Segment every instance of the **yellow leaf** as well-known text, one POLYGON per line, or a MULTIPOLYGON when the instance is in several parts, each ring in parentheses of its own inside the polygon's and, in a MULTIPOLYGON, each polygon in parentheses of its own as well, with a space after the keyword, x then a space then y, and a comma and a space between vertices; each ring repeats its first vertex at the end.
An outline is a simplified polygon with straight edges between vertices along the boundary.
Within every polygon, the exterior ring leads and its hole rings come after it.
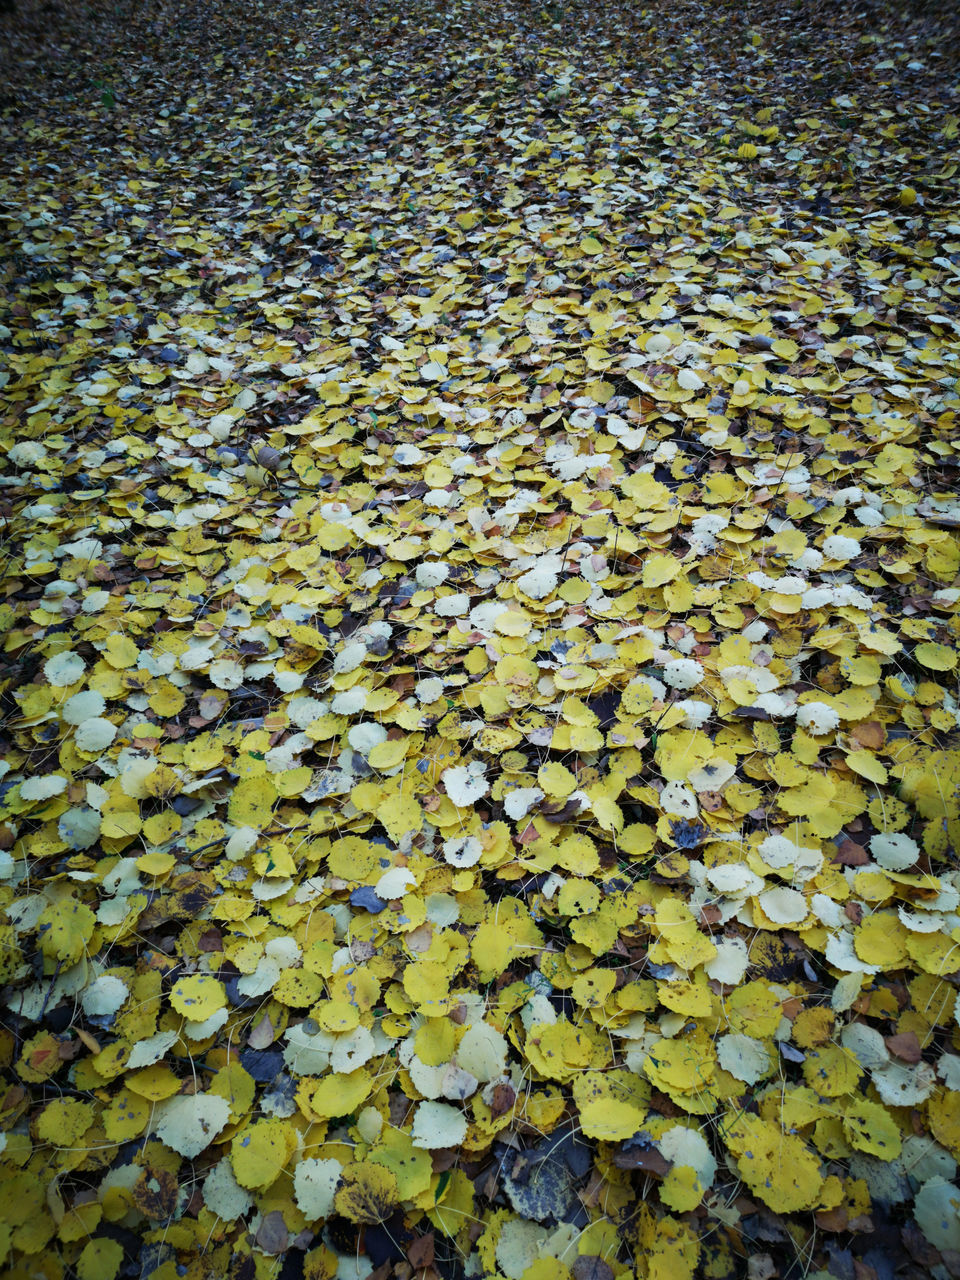
POLYGON ((397 843, 407 833, 420 831, 422 823, 422 811, 416 798, 408 792, 401 791, 392 795, 377 808, 377 816, 392 839, 397 843))
POLYGON ((607 1065, 609 1049, 589 1025, 576 1026, 560 1017, 556 1022, 548 1024, 535 1024, 530 1027, 525 1046, 526 1055, 533 1066, 544 1078, 565 1082, 569 1082, 591 1067, 601 1068, 607 1065))
POLYGON ((40 1141, 56 1146, 69 1147, 76 1146, 93 1123, 94 1119, 94 1108, 88 1103, 72 1099, 57 1099, 47 1105, 36 1122, 37 1137, 40 1141))
POLYGON ((392 1172, 383 1165, 368 1160, 363 1163, 354 1163, 345 1167, 341 1175, 340 1184, 334 1196, 334 1206, 337 1213, 354 1223, 370 1225, 385 1221, 392 1215, 397 1205, 399 1197, 397 1181, 392 1172))
POLYGON ((505 898, 492 906, 483 922, 478 926, 471 943, 471 955, 482 981, 488 982, 506 970, 509 965, 534 951, 542 945, 543 937, 533 922, 525 905, 515 899, 505 898))
POLYGON ((427 1210, 427 1216, 432 1225, 450 1239, 462 1233, 464 1226, 475 1220, 477 1216, 474 1201, 474 1184, 461 1169, 454 1169, 440 1200, 427 1210))
POLYGON ((334 1073, 325 1076, 313 1090, 310 1096, 310 1107, 317 1117, 327 1119, 352 1114, 369 1095, 373 1084, 369 1074, 361 1068, 348 1074, 334 1073))
POLYGON ((272 1186, 288 1162, 296 1147, 296 1133, 286 1121, 269 1119, 255 1121, 234 1137, 231 1146, 230 1159, 236 1181, 243 1187, 262 1190, 272 1186))
POLYGON ((112 1239, 103 1237, 91 1239, 85 1244, 76 1264, 76 1272, 77 1280, 114 1280, 118 1272, 124 1256, 123 1245, 112 1239))
MULTIPOLYGON (((429 1187, 432 1170, 432 1160, 428 1151, 414 1147, 408 1132, 394 1127, 385 1127, 378 1143, 370 1149, 366 1160, 382 1165, 393 1174, 396 1182, 398 1199, 404 1201, 414 1199, 429 1187)), ((437 1021, 432 1019, 431 1026, 437 1021)))
POLYGON ((574 1099, 578 1107, 581 1127, 586 1136, 603 1141, 619 1141, 632 1136, 642 1127, 648 1113, 649 1087, 642 1078, 625 1069, 619 1069, 609 1072, 585 1071, 575 1076, 572 1087, 574 1099))
POLYGON ((540 786, 547 795, 554 797, 564 798, 569 795, 576 789, 577 783, 575 775, 563 765, 556 762, 551 762, 540 767, 537 775, 537 779, 540 786))
POLYGON ((378 770, 384 770, 394 768, 403 761, 411 744, 411 739, 406 736, 394 739, 388 739, 375 745, 368 754, 367 759, 371 767, 378 770))
POLYGON ((77 963, 83 956, 94 932, 96 921, 93 911, 84 903, 70 897, 65 897, 44 910, 37 920, 37 934, 40 948, 45 955, 67 964, 77 963))
POLYGON ((191 1021, 201 1022, 226 1004, 226 992, 224 984, 210 974, 194 974, 179 979, 175 984, 170 995, 171 1006, 180 1014, 191 1021))
POLYGON ((681 564, 674 556, 662 554, 651 554, 644 559, 641 578, 642 584, 645 588, 655 588, 660 587, 676 578, 681 571, 681 564))
POLYGON ((124 669, 132 667, 137 663, 139 655, 138 647, 132 639, 116 632, 108 638, 105 647, 105 656, 108 663, 115 668, 124 669))
POLYGON ((613 800, 606 796, 601 795, 593 799, 591 803, 591 810, 598 824, 603 830, 613 832, 620 832, 624 825, 624 818, 622 810, 613 800))
POLYGON ((951 671, 957 666, 958 658, 957 648, 931 642, 924 642, 917 645, 914 650, 914 655, 918 661, 928 668, 938 671, 951 671))
POLYGON ((260 828, 268 826, 272 814, 273 806, 277 798, 277 791, 271 778, 267 776, 253 776, 243 778, 235 784, 231 793, 228 808, 228 814, 231 822, 237 826, 260 828))
POLYGON ((165 875, 171 871, 176 864, 176 857, 172 854, 162 852, 158 850, 154 850, 140 856, 136 861, 137 869, 147 875, 156 877, 165 875))
POLYGON ((885 783, 888 778, 887 770, 872 752, 865 750, 856 750, 847 754, 846 761, 850 768, 866 779, 879 785, 885 783))
POLYGON ((843 1133, 849 1143, 857 1149, 885 1161, 891 1161, 900 1155, 902 1143, 900 1129, 895 1119, 880 1105, 864 1099, 859 1099, 846 1109, 843 1118, 843 1133))
POLYGON ((721 1134, 735 1157, 740 1176, 756 1197, 777 1213, 789 1213, 812 1208, 816 1205, 824 1179, 820 1171, 820 1161, 800 1138, 783 1132, 776 1126, 741 1111, 733 1120, 725 1120, 721 1126, 721 1134))
POLYGON ((704 1192, 696 1171, 692 1167, 680 1165, 672 1167, 660 1185, 660 1199, 667 1207, 677 1212, 688 1212, 696 1208, 701 1202, 704 1192))

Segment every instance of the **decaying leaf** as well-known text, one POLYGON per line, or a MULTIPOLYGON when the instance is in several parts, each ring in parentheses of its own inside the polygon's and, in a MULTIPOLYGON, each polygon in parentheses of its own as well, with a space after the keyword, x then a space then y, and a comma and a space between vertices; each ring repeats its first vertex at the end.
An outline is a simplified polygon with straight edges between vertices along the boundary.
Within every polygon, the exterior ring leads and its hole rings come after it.
POLYGON ((822 6, 501 6, 219 6, 209 22, 186 10, 0 3, 0 204, 9 251, 0 263, 0 519, 3 523, 0 797, 0 1180, 0 1267, 12 1276, 239 1275, 301 1265, 307 1280, 405 1269, 548 1280, 840 1273, 848 1259, 899 1274, 956 1270, 956 1176, 960 1147, 960 874, 958 385, 957 30, 952 6, 889 4, 822 6))

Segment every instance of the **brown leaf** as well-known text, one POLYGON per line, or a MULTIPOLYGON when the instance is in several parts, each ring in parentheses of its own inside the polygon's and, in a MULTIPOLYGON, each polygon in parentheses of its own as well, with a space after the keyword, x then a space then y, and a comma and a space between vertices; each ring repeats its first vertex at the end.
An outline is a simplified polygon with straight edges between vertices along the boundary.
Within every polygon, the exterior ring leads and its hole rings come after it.
POLYGON ((277 1036, 269 1016, 265 1014, 247 1036, 247 1046, 252 1049, 259 1050, 269 1047, 277 1036))
POLYGON ((637 1148, 621 1149, 614 1153, 613 1162, 616 1167, 625 1170, 640 1170, 657 1178, 664 1178, 673 1166, 656 1148, 637 1148))
POLYGON ((571 1274, 574 1280, 614 1280, 615 1273, 608 1263, 598 1255, 583 1254, 576 1259, 571 1268, 571 1274))
POLYGON ((435 1253, 435 1240, 433 1232, 413 1240, 407 1251, 407 1259, 415 1270, 422 1270, 433 1265, 435 1253))
POLYGON ((911 1064, 920 1062, 922 1058, 922 1048, 915 1032, 907 1031, 885 1037, 885 1043, 889 1051, 900 1060, 911 1064))
POLYGON ((255 452, 254 456, 261 467, 270 472, 274 473, 280 469, 283 459, 281 452, 269 445, 263 445, 255 452))
POLYGON ((263 1216, 256 1238, 257 1244, 266 1254, 275 1255, 285 1252, 289 1239, 289 1232, 282 1214, 279 1210, 273 1210, 263 1216))
POLYGON ((818 1227, 825 1232, 835 1233, 845 1231, 848 1224, 848 1215, 845 1209, 839 1207, 829 1210, 820 1210, 815 1215, 815 1220, 818 1227))
POLYGON ((507 1082, 501 1082, 495 1085, 491 1093, 490 1108, 492 1114, 496 1117, 504 1114, 512 1109, 516 1101, 516 1092, 512 1085, 507 1082))
POLYGON ((844 840, 838 847, 833 861, 841 865, 854 867, 866 865, 870 860, 867 850, 850 840, 844 840))
POLYGON ((886 734, 884 726, 878 721, 873 720, 864 722, 853 727, 850 734, 864 749, 876 750, 882 748, 886 741, 886 734))
POLYGON ((179 1183, 174 1174, 164 1169, 146 1167, 139 1176, 131 1189, 131 1195, 137 1209, 148 1218, 154 1221, 169 1221, 176 1210, 179 1194, 179 1183))

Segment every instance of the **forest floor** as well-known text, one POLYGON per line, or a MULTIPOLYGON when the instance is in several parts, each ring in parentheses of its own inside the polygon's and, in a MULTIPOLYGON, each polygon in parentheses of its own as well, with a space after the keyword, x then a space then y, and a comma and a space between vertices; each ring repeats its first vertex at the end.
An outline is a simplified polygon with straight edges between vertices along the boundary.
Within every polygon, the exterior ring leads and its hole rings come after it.
POLYGON ((21 1, 0 23, 0 516, 3 520, 0 685, 0 1270, 22 1280, 389 1278, 871 1280, 960 1276, 960 860, 960 501, 959 29, 951 4, 675 3, 162 3, 21 1))

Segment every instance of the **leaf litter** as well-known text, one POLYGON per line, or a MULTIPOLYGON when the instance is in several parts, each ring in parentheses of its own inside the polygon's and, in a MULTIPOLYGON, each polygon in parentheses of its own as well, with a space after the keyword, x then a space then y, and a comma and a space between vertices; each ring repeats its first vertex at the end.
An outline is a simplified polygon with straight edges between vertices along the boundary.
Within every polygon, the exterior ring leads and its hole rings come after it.
POLYGON ((956 27, 920 5, 860 12, 765 6, 343 8, 222 4, 204 11, 56 10, 56 29, 31 2, 4 23, 1 207, 14 252, 2 265, 4 604, 0 896, 3 949, 0 1258, 12 1277, 212 1276, 357 1276, 650 1277, 816 1275, 956 1274, 960 1124, 957 413, 956 27))

